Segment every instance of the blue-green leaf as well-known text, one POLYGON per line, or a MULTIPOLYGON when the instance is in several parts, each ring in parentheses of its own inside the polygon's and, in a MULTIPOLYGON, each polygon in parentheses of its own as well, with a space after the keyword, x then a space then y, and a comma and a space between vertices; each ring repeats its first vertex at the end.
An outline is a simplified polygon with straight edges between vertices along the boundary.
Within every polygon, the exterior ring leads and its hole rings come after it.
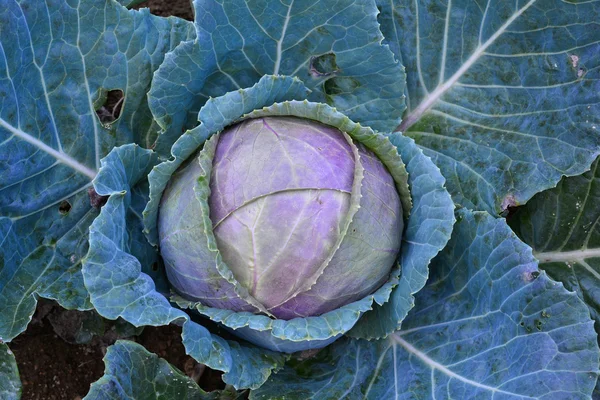
POLYGON ((518 239, 503 220, 495 219, 486 213, 461 210, 449 244, 433 262, 428 283, 416 296, 416 305, 404 322, 401 330, 380 341, 346 340, 337 342, 313 359, 291 364, 275 375, 261 388, 253 393, 254 399, 382 399, 386 398, 409 399, 520 399, 588 399, 597 381, 600 353, 589 312, 581 300, 538 269, 530 248, 518 239))
POLYGON ((80 261, 87 250, 87 229, 99 211, 90 205, 89 190, 102 158, 115 145, 130 142, 150 145, 154 140, 157 129, 151 117, 146 98, 152 75, 164 58, 164 54, 180 42, 195 37, 192 24, 176 18, 167 19, 150 15, 148 11, 129 11, 113 1, 83 0, 75 3, 67 1, 5 0, 0 8, 0 155, 0 244, 0 340, 9 341, 25 329, 35 308, 37 295, 55 299, 65 308, 87 309, 91 307, 82 279, 80 261), (111 91, 120 91, 125 95, 117 121, 100 120, 96 114, 111 91))
POLYGON ((84 399, 89 400, 128 399, 160 399, 169 400, 174 399, 201 400, 218 399, 218 393, 210 394, 205 392, 192 380, 167 362, 156 355, 145 350, 143 346, 129 341, 118 341, 113 345, 109 347, 104 358, 105 366, 104 375, 97 381, 92 384, 89 392, 84 399))
POLYGON ((307 100, 329 104, 344 113, 354 121, 378 130, 391 132, 399 122, 405 108, 403 95, 405 78, 403 70, 387 47, 381 45, 382 37, 376 18, 378 12, 373 1, 367 0, 294 0, 261 2, 202 0, 194 0, 198 41, 183 43, 167 57, 158 72, 150 94, 150 102, 153 113, 164 131, 157 144, 157 152, 166 156, 171 145, 181 134, 183 130, 197 125, 199 108, 211 97, 217 97, 234 90, 252 86, 264 75, 287 75, 299 77, 314 92, 307 100))
POLYGON ((595 160, 590 171, 575 177, 563 178, 556 188, 540 193, 532 198, 526 205, 518 209, 515 215, 509 219, 509 223, 519 237, 533 248, 534 255, 540 262, 540 266, 554 279, 563 283, 566 288, 577 293, 588 306, 592 317, 596 322, 596 330, 600 333, 600 169, 598 165, 600 160, 595 160))
MULTIPOLYGON (((600 332, 600 207, 600 177, 599 158, 592 165, 591 170, 579 176, 563 178, 555 188, 537 194, 524 206, 519 208, 514 216, 509 219, 509 224, 521 239, 533 248, 534 255, 540 262, 540 266, 554 279, 563 283, 567 289, 575 292, 586 304, 595 323, 596 332, 600 332)), ((600 397, 600 385, 596 390, 594 398, 600 397)))
MULTIPOLYGON (((156 277, 151 278, 150 274, 161 275, 162 269, 150 272, 149 266, 140 264, 147 258, 137 258, 133 246, 138 246, 143 237, 141 230, 135 234, 140 236, 135 242, 130 239, 133 233, 130 229, 132 221, 141 219, 141 209, 132 208, 133 194, 140 184, 147 186, 146 177, 157 161, 157 155, 136 145, 126 145, 114 149, 101 163, 102 167, 94 181, 94 188, 99 195, 108 196, 108 200, 90 227, 90 249, 83 262, 83 275, 92 303, 99 314, 110 319, 122 318, 135 326, 158 326, 176 323, 183 326, 183 342, 187 352, 199 362, 225 372, 222 380, 238 388, 258 387, 271 373, 285 362, 286 356, 260 349, 255 349, 225 340, 208 332, 205 328, 191 320, 185 312, 172 306, 166 298, 156 290, 156 277)), ((149 200, 146 193, 145 201, 141 201, 142 207, 149 200)), ((146 242, 143 246, 151 246, 146 242)))
POLYGON ((7 345, 8 344, 0 343, 0 398, 7 400, 20 400, 22 387, 19 377, 19 373, 14 355, 7 345))
POLYGON ((377 1, 382 10, 380 20, 385 38, 407 70, 407 112, 399 129, 416 141, 441 169, 455 202, 472 209, 488 211, 494 215, 512 205, 524 203, 539 191, 555 186, 563 175, 577 175, 587 170, 600 151, 600 44, 600 4, 595 1, 534 0, 444 1, 377 1))

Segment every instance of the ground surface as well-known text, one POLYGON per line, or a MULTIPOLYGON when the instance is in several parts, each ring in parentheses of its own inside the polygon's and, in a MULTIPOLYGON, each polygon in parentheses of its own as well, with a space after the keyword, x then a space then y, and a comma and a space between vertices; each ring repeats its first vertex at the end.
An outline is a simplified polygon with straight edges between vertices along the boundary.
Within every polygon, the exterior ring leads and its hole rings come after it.
POLYGON ((36 324, 32 323, 25 333, 16 338, 10 345, 17 361, 23 387, 22 400, 32 400, 79 399, 85 395, 89 389, 90 383, 101 377, 104 367, 102 360, 102 347, 92 343, 88 345, 71 345, 64 341, 55 334, 50 324, 36 324))
POLYGON ((191 5, 191 0, 149 0, 134 8, 148 7, 153 14, 164 16, 176 16, 193 21, 193 11, 191 5))
MULTIPOLYGON (((102 358, 106 350, 118 337, 111 331, 101 336, 96 336, 87 344, 72 344, 62 339, 56 332, 52 322, 68 329, 60 335, 69 339, 69 325, 79 318, 76 313, 64 313, 54 303, 41 301, 35 315, 26 332, 15 339, 9 346, 15 354, 23 384, 22 400, 70 400, 81 399, 87 394, 90 384, 102 376, 104 368, 102 358)), ((161 328, 146 328, 141 335, 129 338, 142 344, 147 349, 166 359, 178 368, 199 381, 200 385, 208 391, 223 387, 218 372, 207 370, 199 377, 202 368, 195 361, 185 354, 180 337, 180 329, 176 327, 163 327, 161 328)), ((189 0, 151 0, 137 7, 149 7, 152 13, 164 16, 175 15, 189 20, 193 19, 193 12, 189 0)))
POLYGON ((80 399, 86 395, 91 384, 103 375, 104 367, 102 359, 108 346, 112 345, 117 339, 126 339, 135 341, 141 344, 148 350, 160 356, 197 381, 207 391, 223 388, 220 373, 204 368, 187 355, 181 342, 181 328, 174 326, 154 328, 146 327, 140 335, 128 336, 117 333, 109 321, 105 322, 105 333, 93 337, 87 344, 73 344, 82 313, 73 311, 67 312, 51 301, 41 300, 34 316, 26 332, 18 337, 9 345, 16 357, 23 386, 23 400, 71 400, 80 399))

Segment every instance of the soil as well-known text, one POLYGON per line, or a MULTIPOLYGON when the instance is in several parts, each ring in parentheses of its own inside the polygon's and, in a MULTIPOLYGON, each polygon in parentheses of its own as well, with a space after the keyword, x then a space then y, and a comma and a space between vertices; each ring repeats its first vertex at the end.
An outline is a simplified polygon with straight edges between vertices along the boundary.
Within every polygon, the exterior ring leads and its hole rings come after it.
MULTIPOLYGON (((113 331, 108 330, 103 336, 94 336, 87 344, 74 344, 66 341, 75 337, 75 332, 69 332, 69 325, 76 326, 81 319, 80 313, 64 311, 52 301, 40 300, 34 316, 26 331, 12 341, 9 345, 16 358, 23 387, 22 400, 80 400, 86 395, 91 384, 103 375, 104 368, 103 357, 107 349, 117 338, 113 331), (55 329, 56 321, 60 321, 62 329, 55 329)), ((198 382, 203 389, 208 391, 222 389, 221 373, 207 368, 186 355, 181 340, 179 327, 170 326, 166 327, 146 327, 140 335, 128 338, 141 344, 147 349, 165 359, 198 382)), ((134 8, 148 7, 153 14, 164 16, 174 15, 189 20, 193 20, 193 11, 190 0, 150 0, 134 8)), ((112 117, 120 111, 116 103, 110 111, 112 117)))
MULTIPOLYGON (((121 339, 110 326, 111 322, 106 320, 107 329, 103 335, 96 335, 86 344, 67 343, 76 337, 75 331, 80 324, 82 312, 64 310, 53 302, 41 299, 26 332, 14 339, 9 345, 16 358, 23 387, 22 400, 74 400, 83 398, 87 393, 91 384, 103 375, 104 364, 102 359, 108 346, 112 345, 117 339, 121 339)), ((220 372, 211 370, 200 364, 186 354, 181 339, 181 328, 176 326, 146 327, 140 335, 126 338, 140 343, 148 350, 163 358, 195 380, 206 392, 224 388, 220 372)))
POLYGON ((36 324, 31 322, 26 332, 15 339, 9 345, 16 358, 23 387, 22 400, 31 400, 80 399, 88 392, 90 384, 102 376, 104 368, 102 360, 104 347, 96 344, 96 339, 89 344, 81 345, 73 345, 66 342, 55 334, 52 327, 49 323, 36 324))
POLYGON ((137 9, 145 7, 149 8, 152 14, 163 16, 175 16, 186 19, 191 21, 194 18, 192 4, 192 0, 149 0, 133 8, 137 9))

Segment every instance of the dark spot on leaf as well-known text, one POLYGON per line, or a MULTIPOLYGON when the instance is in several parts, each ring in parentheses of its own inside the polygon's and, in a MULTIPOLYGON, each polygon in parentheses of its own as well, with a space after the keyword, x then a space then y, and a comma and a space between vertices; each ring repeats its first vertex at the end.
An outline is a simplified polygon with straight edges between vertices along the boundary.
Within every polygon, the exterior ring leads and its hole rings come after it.
POLYGON ((105 93, 105 100, 102 106, 97 109, 96 113, 100 121, 104 125, 111 124, 118 119, 121 113, 122 108, 124 101, 124 92, 118 89, 116 90, 110 90, 105 93))
POLYGON ((66 200, 63 200, 59 205, 58 210, 61 215, 67 215, 70 211, 72 207, 70 202, 66 200))
POLYGON ((520 326, 524 327, 525 325, 526 324, 522 321, 521 323, 520 321, 520 326))
POLYGON ((100 195, 96 192, 94 188, 90 188, 88 189, 88 193, 90 200, 90 205, 94 208, 100 209, 103 205, 105 205, 107 201, 109 196, 104 196, 100 195))
POLYGON ((310 74, 314 77, 323 77, 335 75, 339 70, 339 69, 336 63, 336 58, 335 54, 331 53, 327 53, 319 56, 314 56, 310 58, 309 67, 310 74))
POLYGON ((158 268, 158 263, 156 262, 154 262, 151 266, 152 271, 156 271, 154 272, 158 271, 159 267, 158 268))

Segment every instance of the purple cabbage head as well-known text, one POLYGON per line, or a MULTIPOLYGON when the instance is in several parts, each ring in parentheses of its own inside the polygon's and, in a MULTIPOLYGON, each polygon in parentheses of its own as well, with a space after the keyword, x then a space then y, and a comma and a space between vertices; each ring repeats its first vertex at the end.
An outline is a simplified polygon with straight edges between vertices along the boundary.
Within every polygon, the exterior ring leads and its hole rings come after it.
POLYGON ((216 272, 214 260, 195 249, 197 242, 206 247, 207 236, 203 225, 194 223, 194 219, 202 219, 202 206, 194 191, 201 169, 197 159, 191 160, 174 175, 163 195, 159 217, 159 240, 169 279, 176 290, 186 297, 195 299, 209 306, 237 311, 258 310, 282 319, 319 315, 365 297, 386 282, 399 252, 403 227, 403 211, 394 180, 382 162, 370 151, 336 128, 313 121, 292 117, 266 117, 246 120, 219 133, 210 175, 208 205, 212 230, 220 256, 235 279, 233 285, 246 294, 245 300, 227 294, 232 283, 216 272))

